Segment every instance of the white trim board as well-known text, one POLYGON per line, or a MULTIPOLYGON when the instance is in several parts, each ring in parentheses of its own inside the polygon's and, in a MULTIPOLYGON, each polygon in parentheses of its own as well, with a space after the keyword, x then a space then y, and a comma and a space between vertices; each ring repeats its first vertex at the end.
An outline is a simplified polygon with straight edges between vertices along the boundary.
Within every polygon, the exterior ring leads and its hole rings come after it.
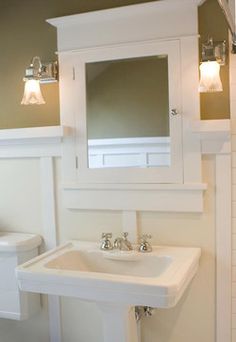
POLYGON ((201 153, 206 155, 209 154, 216 154, 214 155, 223 154, 227 154, 231 153, 231 123, 229 119, 223 120, 197 120, 192 123, 191 127, 192 131, 201 142, 201 153))
POLYGON ((226 136, 229 140, 230 138, 231 128, 231 124, 230 119, 224 119, 220 120, 197 120, 193 121, 192 125, 191 125, 193 133, 197 133, 199 137, 203 140, 210 140, 212 137, 214 140, 221 139, 225 139, 226 136))
POLYGON ((58 41, 58 52, 62 51, 75 50, 83 47, 102 46, 114 44, 118 44, 122 41, 127 42, 141 41, 153 39, 158 39, 170 37, 180 37, 188 35, 198 35, 197 18, 197 7, 200 1, 194 0, 164 0, 119 7, 115 8, 72 15, 58 18, 48 19, 47 22, 58 28, 60 35, 58 41), (81 33, 78 35, 73 35, 72 31, 76 31, 81 33), (144 17, 149 19, 142 25, 144 17), (168 14, 168 20, 165 19, 168 14), (140 31, 140 24, 142 28, 140 31))
POLYGON ((231 283, 232 279, 231 270, 231 253, 232 249, 231 240, 232 242, 231 233, 231 157, 229 153, 224 155, 216 155, 216 231, 216 342, 231 342, 231 283))
MULTIPOLYGON (((41 179, 41 200, 43 223, 43 235, 45 247, 46 251, 47 250, 57 247, 57 233, 56 210, 55 185, 54 172, 54 162, 52 157, 44 157, 40 159, 41 179)), ((61 309, 60 298, 57 296, 48 296, 48 308, 49 320, 50 342, 62 342, 62 334, 61 313, 61 309)))
MULTIPOLYGON (((207 188, 207 184, 203 183, 195 183, 173 184, 122 184, 116 183, 118 184, 97 184, 96 186, 96 190, 137 190, 164 191, 199 191, 206 190, 207 188)), ((89 184, 65 183, 63 186, 64 189, 69 190, 94 190, 94 184, 89 184)))
POLYGON ((63 202, 66 207, 70 209, 110 210, 133 211, 150 211, 173 212, 203 212, 203 204, 202 197, 203 189, 196 189, 191 191, 187 190, 160 190, 128 190, 90 189, 81 189, 75 188, 75 190, 71 189, 64 189, 63 198, 63 202))
POLYGON ((168 9, 171 7, 172 10, 173 6, 181 6, 181 5, 185 6, 191 4, 197 6, 201 5, 205 0, 162 0, 161 2, 157 1, 153 1, 146 4, 144 3, 125 6, 116 7, 111 9, 111 8, 89 12, 82 13, 66 16, 48 19, 46 21, 52 25, 58 28, 73 25, 78 23, 78 18, 82 22, 89 22, 96 20, 102 21, 110 18, 111 13, 114 18, 125 17, 130 17, 130 15, 136 16, 141 14, 142 16, 145 12, 149 13, 158 10, 158 11, 163 10, 166 8, 168 9))
POLYGON ((61 144, 57 142, 52 143, 46 142, 43 145, 42 141, 41 143, 33 144, 23 144, 21 145, 17 144, 0 146, 0 158, 6 158, 4 159, 15 158, 32 158, 39 157, 37 158, 45 157, 49 157, 54 156, 61 157, 61 144))
POLYGON ((16 143, 24 143, 24 141, 28 141, 30 139, 41 139, 50 138, 54 139, 56 138, 61 139, 65 133, 67 131, 65 127, 59 126, 46 126, 44 127, 34 127, 28 128, 6 129, 1 129, 0 132, 0 142, 5 141, 16 141, 16 143))
POLYGON ((10 129, 0 130, 0 158, 29 158, 40 157, 61 156, 61 144, 63 137, 69 135, 69 129, 65 127, 59 126, 52 126, 50 127, 38 127, 30 128, 10 129))
MULTIPOLYGON (((180 108, 180 92, 175 90, 181 88, 180 65, 180 46, 178 41, 162 43, 156 42, 150 45, 145 44, 144 46, 139 44, 135 47, 122 49, 118 48, 111 49, 107 47, 105 50, 96 51, 96 53, 79 54, 76 56, 70 56, 69 61, 75 67, 75 80, 70 83, 70 75, 68 72, 62 76, 62 80, 61 84, 63 96, 61 97, 63 110, 62 113, 62 121, 65 125, 65 118, 68 112, 68 106, 74 103, 74 108, 71 114, 74 114, 73 122, 77 123, 75 128, 78 133, 76 136, 76 145, 77 153, 80 157, 78 161, 78 167, 76 171, 79 183, 127 183, 158 183, 162 182, 169 183, 183 183, 182 146, 182 118, 180 109, 178 115, 170 115, 170 134, 171 138, 170 143, 170 155, 171 163, 164 166, 150 167, 152 168, 139 167, 134 170, 132 167, 123 168, 116 164, 112 171, 105 168, 101 172, 95 168, 88 168, 87 161, 86 112, 86 99, 85 66, 88 61, 101 61, 120 58, 159 55, 168 54, 169 92, 169 102, 170 108, 180 108), (79 93, 79 97, 74 95, 79 93)), ((108 165, 112 164, 111 158, 108 158, 108 165)), ((71 166, 66 163, 68 168, 71 166)), ((63 155, 63 164, 65 159, 63 155)))

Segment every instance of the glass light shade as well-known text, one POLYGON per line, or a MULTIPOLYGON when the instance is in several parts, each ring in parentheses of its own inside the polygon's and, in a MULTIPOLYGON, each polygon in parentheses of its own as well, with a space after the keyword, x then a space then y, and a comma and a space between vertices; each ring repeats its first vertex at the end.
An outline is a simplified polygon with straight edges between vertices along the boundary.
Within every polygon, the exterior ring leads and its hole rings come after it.
POLYGON ((33 80, 28 80, 25 82, 25 86, 23 98, 21 102, 22 105, 38 104, 37 105, 45 104, 45 102, 41 92, 39 80, 31 79, 33 80))
POLYGON ((199 92, 203 93, 208 92, 219 92, 223 91, 222 83, 220 77, 220 66, 218 62, 214 61, 206 61, 208 62, 203 62, 200 66, 200 70, 201 76, 199 86, 199 92))

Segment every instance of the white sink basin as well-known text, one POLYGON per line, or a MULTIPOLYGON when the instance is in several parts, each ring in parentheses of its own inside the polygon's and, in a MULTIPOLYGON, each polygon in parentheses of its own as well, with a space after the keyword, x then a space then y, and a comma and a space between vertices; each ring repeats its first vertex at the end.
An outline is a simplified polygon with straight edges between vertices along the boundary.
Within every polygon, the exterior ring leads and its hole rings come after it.
POLYGON ((45 264, 45 267, 52 269, 56 269, 97 273, 101 273, 115 275, 138 277, 157 277, 161 275, 171 262, 171 257, 153 255, 147 256, 140 255, 136 252, 132 252, 124 253, 120 252, 112 253, 113 252, 103 253, 99 251, 89 251, 73 250, 66 252, 45 264))
POLYGON ((100 250, 98 243, 75 241, 71 241, 18 267, 16 271, 20 289, 26 291, 73 297, 99 302, 116 303, 132 306, 136 306, 140 305, 161 308, 166 308, 173 307, 181 297, 197 270, 201 252, 200 248, 164 247, 153 247, 153 252, 149 253, 141 253, 137 251, 125 252, 116 251, 104 252, 100 250))

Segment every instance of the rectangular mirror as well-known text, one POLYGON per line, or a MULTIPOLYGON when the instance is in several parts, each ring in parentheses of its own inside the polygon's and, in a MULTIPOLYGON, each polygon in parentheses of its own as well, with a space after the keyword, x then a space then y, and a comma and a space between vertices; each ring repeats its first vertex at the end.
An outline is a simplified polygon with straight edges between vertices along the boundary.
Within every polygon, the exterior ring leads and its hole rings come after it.
POLYGON ((181 103, 181 78, 180 49, 178 40, 171 41, 138 43, 113 47, 99 47, 74 54, 76 85, 73 96, 76 100, 75 105, 71 110, 76 112, 76 138, 77 172, 79 181, 84 184, 126 184, 170 182, 182 182, 183 176, 181 103))
POLYGON ((146 168, 164 166, 170 166, 171 160, 170 147, 169 96, 168 55, 162 55, 151 56, 102 61, 86 63, 86 99, 88 168, 124 168, 131 167, 146 168))

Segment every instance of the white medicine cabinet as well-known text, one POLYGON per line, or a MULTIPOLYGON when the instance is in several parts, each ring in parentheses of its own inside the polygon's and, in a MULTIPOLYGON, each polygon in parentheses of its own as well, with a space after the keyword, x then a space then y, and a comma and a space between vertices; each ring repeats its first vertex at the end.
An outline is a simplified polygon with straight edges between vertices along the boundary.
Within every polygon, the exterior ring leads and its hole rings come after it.
POLYGON ((164 0, 47 20, 58 29, 58 49, 60 68, 60 86, 61 120, 62 125, 68 127, 70 134, 63 139, 63 173, 66 203, 69 208, 91 209, 202 211, 202 192, 205 187, 201 182, 201 157, 200 144, 191 131, 191 122, 199 119, 198 68, 197 2, 193 0, 164 0), (115 198, 111 202, 110 195, 115 198))

